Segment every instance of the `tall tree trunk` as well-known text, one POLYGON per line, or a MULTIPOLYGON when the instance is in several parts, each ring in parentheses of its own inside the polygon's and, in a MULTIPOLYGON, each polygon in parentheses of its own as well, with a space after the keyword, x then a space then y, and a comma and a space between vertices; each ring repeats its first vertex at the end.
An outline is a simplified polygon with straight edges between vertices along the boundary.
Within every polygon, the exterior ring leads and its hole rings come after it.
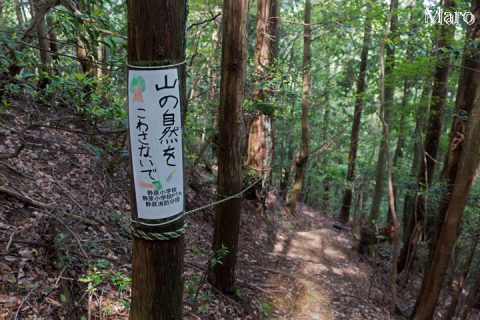
MULTIPOLYGON (((415 193, 407 191, 404 200, 404 213, 403 217, 404 237, 404 244, 400 252, 397 269, 400 274, 408 264, 409 267, 404 278, 406 280, 407 274, 412 264, 416 249, 416 244, 421 233, 420 227, 417 223, 415 217, 415 202, 414 204, 415 193), (408 246, 411 241, 412 245, 408 246)), ((431 92, 433 82, 427 76, 418 105, 416 107, 416 121, 414 139, 412 167, 411 168, 411 177, 417 177, 420 169, 421 154, 423 153, 423 136, 425 129, 425 125, 426 119, 425 114, 428 114, 430 102, 431 92)))
POLYGON ((474 91, 475 98, 473 103, 474 107, 469 117, 465 134, 464 144, 454 182, 452 186, 450 199, 447 209, 444 224, 440 230, 436 246, 435 246, 430 265, 424 277, 421 291, 411 318, 415 320, 432 319, 443 282, 449 259, 450 253, 454 245, 457 235, 458 230, 468 198, 469 193, 474 181, 479 163, 479 156, 478 152, 480 145, 480 87, 478 84, 474 91))
POLYGON ((59 56, 58 53, 58 47, 57 34, 55 28, 55 23, 54 19, 52 15, 47 15, 46 21, 47 19, 48 34, 49 44, 51 56, 54 63, 54 70, 57 75, 61 74, 60 68, 57 66, 55 64, 58 63, 59 56))
MULTIPOLYGON (((369 217, 370 221, 378 221, 381 202, 385 183, 386 163, 386 152, 390 151, 385 149, 385 126, 384 126, 380 143, 377 165, 376 180, 369 217)), ((394 83, 391 78, 395 64, 395 47, 393 44, 389 44, 386 49, 385 68, 385 104, 383 114, 382 116, 388 127, 390 125, 392 110, 394 103, 394 92, 395 88, 394 83)), ((388 38, 393 43, 397 35, 397 27, 398 17, 397 13, 398 5, 398 0, 391 0, 390 5, 390 9, 392 13, 390 21, 389 33, 388 38)))
POLYGON ((309 150, 308 145, 309 141, 308 130, 309 93, 310 89, 310 85, 309 81, 310 77, 310 65, 311 55, 310 51, 311 39, 310 25, 311 17, 311 0, 306 0, 305 5, 304 34, 303 66, 302 102, 302 122, 301 145, 300 150, 295 159, 295 178, 292 191, 289 198, 288 205, 290 214, 295 214, 296 205, 300 196, 302 190, 305 173, 306 165, 308 161, 308 156, 309 150))
MULTIPOLYGON (((45 18, 45 14, 37 26, 37 35, 41 65, 40 70, 42 72, 48 72, 50 66, 52 61, 51 56, 49 52, 49 42, 47 36, 47 32, 45 18)), ((40 15, 41 13, 40 4, 40 0, 33 0, 34 9, 34 16, 38 11, 40 15)))
MULTIPOLYGON (((98 43, 98 47, 96 49, 96 58, 97 62, 96 69, 96 77, 99 78, 101 77, 103 73, 103 69, 102 65, 104 58, 104 45, 103 43, 99 41, 98 43)), ((186 112, 186 109, 183 111, 186 112)))
MULTIPOLYGON (((382 123, 384 131, 385 154, 386 162, 389 201, 389 205, 391 217, 393 242, 391 257, 391 263, 392 267, 390 284, 392 297, 390 305, 390 311, 393 315, 395 311, 397 303, 397 285, 396 281, 397 277, 397 269, 398 247, 399 243, 398 228, 392 177, 392 162, 390 154, 389 139, 389 125, 385 118, 386 97, 385 78, 384 49, 387 43, 388 31, 386 30, 380 46, 380 55, 379 59, 380 69, 380 74, 379 78, 380 82, 380 119, 382 123)), ((398 7, 398 2, 396 5, 392 0, 389 13, 389 21, 396 21, 393 17, 396 13, 395 12, 398 7)))
POLYGON ((480 302, 479 300, 480 294, 480 270, 477 270, 476 274, 474 277, 473 282, 469 291, 465 304, 460 320, 467 320, 471 311, 471 309, 475 306, 479 306, 480 302))
MULTIPOLYGON (((75 45, 77 61, 79 61, 82 71, 87 75, 91 77, 95 77, 95 64, 93 60, 93 53, 90 51, 93 47, 87 40, 89 36, 86 31, 82 31, 83 35, 83 40, 79 37, 76 42, 76 47, 75 45)), ((88 13, 89 9, 89 3, 85 3, 88 5, 84 5, 83 1, 79 0, 75 0, 72 4, 71 2, 69 9, 75 14, 83 13, 84 12, 88 13)), ((83 23, 83 21, 81 20, 78 22, 83 23)))
MULTIPOLYGON (((48 75, 50 71, 52 60, 49 50, 49 42, 47 36, 47 31, 46 26, 45 15, 49 13, 47 12, 39 19, 41 19, 37 26, 37 31, 36 29, 39 52, 40 60, 39 74, 40 73, 39 81, 39 85, 41 88, 45 88, 49 81, 48 75)), ((33 8, 31 8, 32 16, 34 16, 38 13, 41 14, 41 0, 32 0, 33 8)))
MULTIPOLYGON (((417 189, 419 193, 414 201, 415 202, 417 221, 421 221, 425 219, 428 211, 426 194, 432 182, 436 161, 438 149, 442 128, 442 120, 444 112, 446 98, 448 90, 448 81, 449 73, 450 55, 448 54, 441 54, 438 59, 434 77, 434 82, 432 92, 432 103, 431 103, 425 138, 423 144, 424 150, 420 162, 420 166, 417 178, 417 189)), ((441 28, 440 38, 438 42, 438 52, 444 52, 450 47, 448 42, 453 36, 454 28, 445 26, 441 28)), ((446 0, 445 4, 447 8, 451 6, 449 0, 446 0)), ((454 5, 453 0, 451 4, 454 5)))
MULTIPOLYGON (((36 32, 39 24, 45 19, 45 14, 52 8, 59 4, 59 0, 46 0, 40 2, 36 13, 31 20, 29 25, 14 48, 9 48, 6 55, 11 61, 8 71, 3 72, 0 76, 0 79, 11 78, 20 73, 23 68, 16 54, 26 48, 29 44, 35 37, 36 32)), ((7 81, 0 81, 0 97, 3 93, 3 89, 7 81)))
MULTIPOLYGON (((259 106, 268 104, 269 96, 273 94, 268 85, 271 78, 272 70, 272 62, 277 58, 279 30, 280 0, 257 0, 257 7, 256 40, 254 56, 255 71, 258 78, 253 91, 253 99, 259 106)), ((262 110, 262 108, 257 108, 256 113, 249 125, 246 166, 252 168, 256 177, 262 178, 262 184, 255 188, 262 207, 262 211, 266 211, 266 202, 269 185, 268 182, 271 172, 273 161, 273 141, 274 137, 273 124, 273 114, 271 110, 262 110)))
MULTIPOLYGON (((224 0, 224 22, 222 58, 219 118, 218 174, 217 193, 222 196, 229 196, 240 192, 242 185, 242 165, 241 161, 242 153, 243 111, 246 69, 247 29, 248 0, 224 0)), ((237 198, 217 205, 214 227, 213 248, 214 253, 225 247, 229 250, 221 264, 210 265, 208 279, 213 286, 224 292, 230 292, 234 291, 236 259, 240 224, 241 199, 237 198)))
MULTIPOLYGON (((323 122, 322 127, 322 141, 327 142, 330 123, 330 102, 329 87, 326 91, 325 89, 324 98, 325 96, 324 103, 323 122)), ((322 185, 323 183, 322 202, 322 210, 327 213, 329 209, 330 195, 330 181, 328 175, 324 174, 323 180, 322 185)), ((323 169, 326 174, 328 166, 328 158, 325 153, 321 158, 320 165, 323 169)), ((330 69, 328 66, 327 71, 327 79, 330 79, 330 69)))
POLYGON ((471 269, 471 265, 473 260, 480 236, 478 233, 472 240, 468 256, 464 263, 462 270, 458 278, 457 282, 457 286, 452 296, 452 299, 447 311, 447 312, 442 319, 448 320, 453 319, 458 304, 464 288, 466 278, 467 278, 468 274, 471 269))
MULTIPOLYGON (((214 14, 218 16, 214 19, 215 27, 212 33, 211 40, 211 49, 213 54, 211 55, 210 64, 213 66, 217 65, 217 58, 220 54, 220 50, 222 46, 223 25, 222 12, 223 9, 219 6, 214 6, 214 14)), ((216 104, 212 102, 211 115, 207 119, 211 121, 208 126, 213 129, 210 139, 210 150, 212 157, 211 164, 207 163, 209 165, 217 163, 218 135, 218 108, 216 104)), ((219 76, 215 69, 208 65, 207 66, 207 74, 210 81, 208 86, 209 98, 212 101, 217 101, 218 99, 219 76)))
MULTIPOLYGON (((410 95, 411 81, 407 76, 403 80, 403 92, 401 108, 402 112, 398 129, 398 135, 396 147, 393 160, 393 166, 397 167, 399 161, 403 156, 403 150, 405 142, 405 123, 406 117, 405 110, 409 109, 408 107, 410 95)), ((409 20, 409 33, 414 35, 417 31, 418 27, 416 21, 417 18, 415 14, 416 8, 416 0, 413 0, 410 6, 409 10, 411 11, 409 20)), ((407 58, 412 61, 414 60, 413 43, 409 41, 407 49, 407 58)), ((397 195, 397 189, 398 188, 394 187, 394 194, 397 195)))
MULTIPOLYGON (((183 284, 182 278, 184 251, 184 238, 181 234, 176 238, 163 241, 150 241, 136 236, 132 237, 132 301, 130 313, 130 320, 182 320, 183 284)), ((137 66, 164 66, 180 63, 185 60, 185 30, 187 15, 187 0, 129 0, 127 5, 128 29, 128 63, 137 66)), ((140 230, 152 233, 162 233, 173 232, 184 226, 184 219, 180 217, 177 221, 161 226, 135 226, 140 230)), ((186 78, 184 65, 177 66, 180 101, 180 106, 184 105, 186 78)), ((136 203, 132 200, 132 219, 136 218, 136 203)), ((135 201, 135 194, 131 197, 135 201)))
POLYGON ((435 246, 439 234, 446 216, 448 205, 451 199, 452 184, 456 177, 461 154, 463 149, 463 140, 469 115, 472 110, 475 97, 474 94, 475 90, 480 84, 480 74, 476 71, 480 69, 480 50, 474 46, 468 45, 480 40, 480 34, 478 31, 480 24, 480 0, 473 0, 471 10, 475 17, 475 23, 468 28, 466 38, 467 44, 465 45, 462 66, 460 73, 456 99, 455 121, 453 123, 450 132, 450 144, 447 153, 442 177, 445 182, 446 188, 440 201, 438 206, 434 224, 434 233, 432 241, 432 251, 435 246))
MULTIPOLYGON (((442 122, 448 88, 448 81, 450 66, 450 56, 448 49, 455 30, 451 25, 441 25, 440 32, 437 44, 437 52, 439 52, 435 69, 429 117, 421 156, 419 170, 417 173, 417 194, 410 200, 413 202, 405 205, 414 209, 406 234, 409 235, 408 239, 402 249, 399 270, 402 270, 406 262, 410 260, 415 250, 419 236, 424 227, 428 212, 428 191, 433 179, 434 172, 439 143, 442 129, 442 122)), ((451 0, 445 0, 444 5, 447 10, 453 10, 455 3, 451 0)))
POLYGON ((57 34, 55 28, 55 22, 53 16, 49 14, 46 18, 47 22, 48 30, 48 35, 50 51, 52 56, 53 61, 54 60, 58 60, 58 47, 57 34))
POLYGON ((427 117, 429 113, 432 95, 433 82, 430 77, 430 74, 428 74, 424 84, 420 100, 416 108, 415 121, 415 135, 413 155, 411 171, 413 175, 413 178, 417 176, 420 169, 420 165, 423 160, 423 135, 425 134, 427 117))
POLYGON ((267 72, 266 67, 267 69, 276 57, 277 57, 278 51, 280 19, 280 0, 257 0, 257 11, 256 34, 256 39, 254 57, 254 62, 256 71, 261 73, 261 75, 265 75, 267 72))
POLYGON ((93 61, 91 59, 88 54, 87 48, 87 44, 83 41, 79 39, 76 44, 76 55, 77 59, 79 62, 83 73, 84 73, 92 77, 94 76, 95 70, 93 61))
POLYGON ((371 22, 367 15, 371 12, 371 4, 367 3, 366 15, 364 25, 364 33, 359 70, 359 74, 357 82, 356 98, 351 132, 347 174, 346 179, 347 186, 344 192, 343 200, 339 219, 346 223, 349 221, 351 202, 352 202, 353 186, 355 175, 355 163, 357 154, 358 140, 361 122, 361 117, 366 84, 366 72, 368 60, 368 56, 371 33, 371 22))
POLYGON ((15 10, 16 15, 19 28, 22 30, 24 28, 25 22, 24 15, 22 9, 23 5, 21 1, 19 0, 14 0, 15 10))
MULTIPOLYGON (((405 124, 406 118, 405 114, 402 114, 399 120, 398 133, 397 141, 394 154, 392 163, 392 167, 396 169, 399 164, 399 162, 403 157, 403 150, 405 142, 405 124)), ((408 106, 408 102, 407 102, 409 94, 409 89, 406 83, 408 81, 404 80, 404 87, 402 101, 402 110, 406 110, 408 106)), ((393 185, 393 193, 395 197, 395 208, 397 208, 397 202, 398 190, 397 185, 393 185)), ((391 210, 389 206, 388 214, 387 216, 389 224, 391 224, 391 210)))
MULTIPOLYGON (((288 137, 291 137, 293 134, 293 130, 289 123, 290 121, 284 119, 284 123, 286 127, 287 136, 282 139, 286 144, 285 148, 287 149, 286 159, 289 160, 285 162, 285 166, 282 161, 283 174, 280 183, 280 194, 284 200, 286 199, 288 194, 288 187, 290 184, 290 180, 291 174, 294 168, 294 164, 295 160, 294 157, 293 148, 288 141, 288 137)), ((292 93, 292 100, 290 106, 290 119, 293 119, 294 115, 294 111, 296 103, 296 95, 292 93)), ((296 82, 291 83, 292 88, 291 93, 296 92, 296 82)), ((291 63, 293 63, 293 52, 290 59, 292 59, 291 63)))

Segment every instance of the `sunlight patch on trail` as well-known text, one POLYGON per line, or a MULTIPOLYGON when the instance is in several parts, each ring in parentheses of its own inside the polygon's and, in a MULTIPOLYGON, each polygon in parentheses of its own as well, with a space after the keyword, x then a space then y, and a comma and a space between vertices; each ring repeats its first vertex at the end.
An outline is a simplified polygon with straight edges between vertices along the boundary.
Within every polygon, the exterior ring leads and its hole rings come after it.
POLYGON ((342 252, 333 248, 325 248, 322 239, 322 233, 317 230, 308 232, 297 232, 293 239, 286 239, 282 236, 278 237, 279 242, 276 243, 274 250, 275 254, 284 255, 287 259, 297 261, 299 264, 296 271, 295 277, 303 286, 305 291, 302 297, 295 303, 296 311, 292 319, 308 320, 333 319, 333 313, 331 304, 332 298, 327 290, 325 290, 322 284, 325 280, 323 275, 332 272, 338 275, 343 273, 341 268, 333 267, 325 260, 341 259, 342 260, 346 258, 342 252))

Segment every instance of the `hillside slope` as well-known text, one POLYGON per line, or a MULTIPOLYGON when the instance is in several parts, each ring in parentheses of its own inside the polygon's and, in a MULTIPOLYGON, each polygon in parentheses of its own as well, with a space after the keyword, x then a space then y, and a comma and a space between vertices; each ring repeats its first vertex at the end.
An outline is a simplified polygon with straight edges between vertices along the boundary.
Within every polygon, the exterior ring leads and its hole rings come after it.
MULTIPOLYGON (((130 291, 130 236, 127 231, 129 220, 127 161, 122 147, 125 137, 125 130, 111 130, 107 127, 94 128, 88 120, 70 110, 57 110, 29 101, 17 101, 1 114, 0 123, 0 251, 0 319, 85 319, 127 319, 130 291)), ((299 204, 296 217, 289 216, 282 201, 273 192, 269 195, 267 215, 263 215, 251 201, 244 199, 237 270, 238 288, 234 296, 226 296, 216 291, 205 282, 205 270, 209 261, 214 208, 209 208, 188 217, 189 229, 186 236, 185 279, 185 319, 391 319, 389 312, 389 258, 369 259, 352 250, 353 238, 348 228, 339 228, 336 220, 299 204)), ((216 200, 214 174, 202 165, 191 171, 186 193, 187 211, 216 200)), ((409 289, 400 291, 399 313, 407 316, 415 298, 409 289)), ((409 288, 419 286, 414 280, 409 288)))

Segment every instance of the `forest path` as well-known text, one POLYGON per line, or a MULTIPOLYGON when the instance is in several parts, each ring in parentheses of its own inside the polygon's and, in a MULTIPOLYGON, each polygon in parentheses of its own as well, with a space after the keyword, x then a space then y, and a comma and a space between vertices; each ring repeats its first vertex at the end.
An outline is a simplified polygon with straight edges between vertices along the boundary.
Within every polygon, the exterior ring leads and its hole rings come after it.
POLYGON ((277 264, 277 269, 287 273, 303 286, 303 294, 295 303, 295 310, 290 318, 302 320, 339 319, 385 319, 386 311, 376 306, 376 302, 384 303, 385 294, 374 284, 372 288, 371 301, 366 301, 371 278, 372 269, 370 264, 366 258, 359 255, 352 247, 354 240, 350 230, 332 218, 326 216, 302 206, 301 211, 297 213, 297 219, 303 220, 307 219, 309 223, 304 226, 303 230, 296 230, 287 236, 283 234, 277 234, 277 241, 274 246, 273 254, 283 262, 277 264), (287 264, 290 268, 284 268, 287 264))

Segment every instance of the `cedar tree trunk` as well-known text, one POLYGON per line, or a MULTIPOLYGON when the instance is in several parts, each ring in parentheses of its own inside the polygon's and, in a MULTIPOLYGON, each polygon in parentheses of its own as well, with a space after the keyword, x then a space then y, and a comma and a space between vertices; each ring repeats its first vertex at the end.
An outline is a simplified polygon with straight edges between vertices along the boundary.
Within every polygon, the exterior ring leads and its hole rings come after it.
MULTIPOLYGON (((369 221, 378 220, 380 207, 385 183, 386 163, 386 152, 390 151, 385 149, 385 128, 384 126, 381 140, 377 163, 377 169, 375 186, 372 198, 372 203, 369 216, 369 221)), ((395 47, 393 44, 389 44, 386 49, 385 68, 385 102, 383 114, 382 116, 388 127, 391 121, 391 116, 394 100, 394 84, 391 78, 394 69, 395 61, 395 47)), ((392 41, 396 38, 398 17, 397 13, 398 5, 398 0, 391 0, 390 5, 390 9, 392 13, 390 21, 390 26, 388 38, 392 41)))
POLYGON ((310 77, 310 65, 311 55, 310 51, 311 39, 310 27, 311 15, 311 0, 306 0, 305 5, 304 34, 303 66, 302 102, 302 116, 301 145, 300 150, 294 160, 295 168, 295 178, 292 191, 288 203, 289 212, 293 215, 295 214, 296 205, 300 196, 302 190, 306 167, 308 159, 309 147, 308 125, 309 97, 310 85, 309 81, 310 77))
MULTIPOLYGON (((248 0, 224 0, 224 20, 220 96, 220 104, 218 121, 219 131, 218 154, 218 174, 217 191, 220 196, 229 196, 240 192, 242 187, 242 153, 243 111, 246 70, 247 31, 248 0)), ((220 264, 210 265, 208 272, 208 280, 216 288, 226 293, 234 291, 236 259, 240 224, 241 200, 237 198, 217 205, 216 210, 212 251, 213 249, 214 254, 226 246, 228 252, 220 264)))
MULTIPOLYGON (((352 192, 355 173, 355 163, 357 154, 358 140, 361 122, 361 117, 363 105, 363 100, 366 84, 366 72, 368 60, 368 56, 371 33, 371 20, 367 17, 365 18, 364 33, 358 79, 357 82, 357 88, 354 112, 351 132, 347 174, 346 178, 347 186, 344 192, 343 201, 339 219, 346 223, 349 221, 350 211, 352 200, 352 192)), ((366 15, 368 15, 371 7, 369 4, 366 11, 366 15)))
POLYGON ((440 230, 437 242, 433 252, 430 265, 424 277, 421 291, 411 318, 415 320, 432 319, 445 275, 451 251, 456 241, 458 230, 468 198, 471 187, 472 188, 479 162, 480 132, 480 86, 476 86, 475 91, 474 107, 469 117, 465 133, 465 137, 458 167, 451 191, 451 195, 446 212, 444 224, 440 230))
MULTIPOLYGON (((132 236, 132 300, 130 314, 130 320, 145 320, 182 319, 183 285, 182 275, 183 271, 184 243, 184 237, 180 236, 172 240, 164 241, 150 241, 132 236)), ((176 64, 185 60, 185 29, 187 14, 187 0, 128 0, 128 63, 132 65, 147 66, 154 66, 176 64)), ((136 227, 144 231, 160 233, 177 230, 184 225, 183 218, 171 224, 159 227, 136 227)), ((182 106, 185 96, 185 72, 184 67, 180 65, 178 73, 180 89, 180 100, 182 106)), ((132 217, 135 217, 136 206, 134 189, 132 187, 132 217)))

